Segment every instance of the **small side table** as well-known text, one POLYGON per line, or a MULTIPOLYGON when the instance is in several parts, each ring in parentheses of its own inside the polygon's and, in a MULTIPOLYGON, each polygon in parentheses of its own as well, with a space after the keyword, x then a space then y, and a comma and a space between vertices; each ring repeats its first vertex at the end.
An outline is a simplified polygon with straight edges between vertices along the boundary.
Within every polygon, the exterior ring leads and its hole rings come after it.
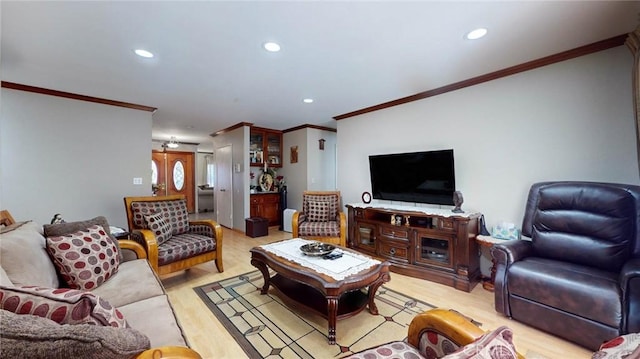
POLYGON ((119 240, 122 239, 129 239, 129 237, 130 233, 124 229, 119 227, 111 226, 110 227, 110 231, 113 237, 119 240))
POLYGON ((130 239, 130 233, 125 231, 126 232, 120 232, 113 234, 114 237, 119 240, 123 240, 130 239))
MULTIPOLYGON (((490 249, 494 244, 498 243, 502 243, 506 241, 506 240, 494 238, 494 237, 482 235, 477 235, 476 238, 477 243, 481 246, 486 247, 490 249)), ((483 288, 488 291, 493 292, 494 290, 494 286, 496 270, 496 261, 492 256, 492 262, 490 278, 491 279, 483 281, 483 288)))

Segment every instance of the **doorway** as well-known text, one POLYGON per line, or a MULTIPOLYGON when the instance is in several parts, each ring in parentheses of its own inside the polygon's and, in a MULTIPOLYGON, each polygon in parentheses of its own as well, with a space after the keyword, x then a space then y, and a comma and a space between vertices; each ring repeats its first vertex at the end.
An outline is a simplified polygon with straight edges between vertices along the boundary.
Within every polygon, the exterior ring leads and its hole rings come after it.
POLYGON ((233 228, 233 197, 232 174, 232 146, 225 146, 216 150, 215 160, 217 173, 216 176, 215 192, 217 217, 218 223, 223 226, 229 228, 233 228))
POLYGON ((194 166, 195 158, 194 153, 190 152, 170 151, 154 151, 152 153, 152 184, 154 191, 154 195, 185 195, 187 202, 187 211, 192 214, 195 210, 195 182, 194 166))

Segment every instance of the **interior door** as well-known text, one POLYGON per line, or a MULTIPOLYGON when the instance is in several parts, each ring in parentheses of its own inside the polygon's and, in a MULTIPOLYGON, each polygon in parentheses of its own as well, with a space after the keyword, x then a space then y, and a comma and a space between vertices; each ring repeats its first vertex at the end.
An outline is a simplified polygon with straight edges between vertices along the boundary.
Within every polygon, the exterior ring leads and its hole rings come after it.
POLYGON ((215 192, 217 220, 220 225, 229 228, 233 228, 233 199, 232 176, 232 146, 226 146, 217 149, 215 159, 217 175, 216 176, 215 192))
MULTIPOLYGON (((187 202, 187 211, 192 214, 195 210, 195 156, 193 152, 166 151, 167 152, 156 151, 152 151, 152 173, 157 167, 157 188, 156 195, 173 195, 180 194, 185 195, 187 202)), ((152 183, 156 176, 152 174, 152 183)))

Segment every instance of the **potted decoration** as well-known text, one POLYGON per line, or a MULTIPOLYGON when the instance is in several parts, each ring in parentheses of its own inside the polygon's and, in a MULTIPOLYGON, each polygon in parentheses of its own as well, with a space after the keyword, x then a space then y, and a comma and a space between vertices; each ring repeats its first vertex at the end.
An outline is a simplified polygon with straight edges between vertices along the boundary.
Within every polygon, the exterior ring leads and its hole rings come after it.
POLYGON ((265 163, 265 166, 261 175, 258 181, 260 187, 263 192, 269 192, 274 190, 274 187, 276 175, 275 171, 273 169, 269 168, 268 168, 265 163))

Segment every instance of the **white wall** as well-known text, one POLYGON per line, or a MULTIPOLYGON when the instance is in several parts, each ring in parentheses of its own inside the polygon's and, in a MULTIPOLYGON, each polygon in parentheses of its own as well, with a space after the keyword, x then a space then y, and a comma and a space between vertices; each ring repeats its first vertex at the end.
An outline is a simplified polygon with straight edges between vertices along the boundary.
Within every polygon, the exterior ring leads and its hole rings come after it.
POLYGON ((283 174, 286 180, 288 192, 288 208, 302 210, 302 193, 306 190, 336 190, 336 147, 337 137, 335 132, 316 129, 308 127, 295 131, 284 133, 283 138, 284 166, 277 174, 283 174), (290 164, 290 146, 298 146, 298 163, 290 164), (325 149, 320 151, 318 142, 320 138, 325 139, 325 149))
POLYGON ((283 156, 284 160, 281 172, 285 177, 287 188, 287 208, 300 209, 302 206, 302 192, 306 189, 307 181, 307 170, 306 155, 307 151, 306 130, 303 129, 294 131, 283 133, 283 156), (295 163, 291 163, 291 146, 298 146, 298 161, 295 163))
POLYGON ((103 214, 111 224, 127 228, 123 197, 151 195, 150 176, 151 131, 152 115, 148 112, 2 88, 1 93, 0 152, 0 207, 10 210, 16 220, 32 219, 41 224, 48 223, 55 213, 61 213, 65 220, 70 221, 87 219, 103 214), (143 185, 133 185, 133 177, 142 177, 143 185))
POLYGON ((336 190, 336 145, 337 137, 335 132, 328 131, 311 128, 307 128, 307 161, 308 165, 307 172, 307 190, 336 190), (324 150, 319 149, 319 139, 325 139, 324 150))
POLYGON ((368 166, 368 155, 453 148, 455 153, 456 185, 465 198, 463 209, 484 212, 489 229, 499 221, 505 220, 521 226, 527 192, 533 182, 553 180, 586 180, 639 184, 631 82, 632 56, 624 46, 615 48, 430 98, 338 121, 338 187, 342 192, 344 203, 361 202, 361 192, 371 190, 368 166))

